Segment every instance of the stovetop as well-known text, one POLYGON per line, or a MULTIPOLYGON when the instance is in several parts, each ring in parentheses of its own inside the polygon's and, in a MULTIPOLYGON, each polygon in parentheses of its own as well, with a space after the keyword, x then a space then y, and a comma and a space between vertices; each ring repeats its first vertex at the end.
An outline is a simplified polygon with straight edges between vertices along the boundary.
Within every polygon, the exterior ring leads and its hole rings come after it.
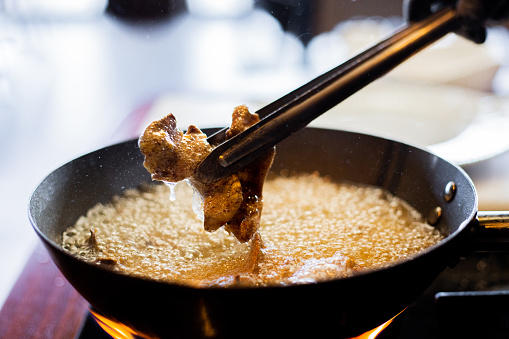
MULTIPOLYGON (((423 294, 391 323, 387 328, 378 335, 376 339, 386 339, 475 338, 504 339, 509 338, 509 310, 507 306, 509 302, 509 254, 485 253, 476 253, 461 261, 453 268, 447 268, 423 294)), ((112 338, 103 331, 90 314, 85 320, 82 329, 75 339, 107 339, 112 338)))
POLYGON ((405 338, 411 339, 446 338, 474 338, 505 339, 509 338, 509 311, 507 307, 509 300, 509 255, 500 253, 476 253, 461 261, 453 268, 447 268, 424 293, 399 316, 395 320, 390 326, 376 338, 380 339, 405 338))

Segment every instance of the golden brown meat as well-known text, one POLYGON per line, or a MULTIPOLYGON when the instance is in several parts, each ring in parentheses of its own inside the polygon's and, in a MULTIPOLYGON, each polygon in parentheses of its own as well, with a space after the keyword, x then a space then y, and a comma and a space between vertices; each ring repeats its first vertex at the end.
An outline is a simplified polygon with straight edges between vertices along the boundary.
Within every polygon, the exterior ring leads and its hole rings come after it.
MULTIPOLYGON (((247 166, 236 173, 242 186, 242 190, 243 200, 237 212, 224 228, 242 242, 248 241, 258 231, 263 206, 262 193, 264 182, 272 163, 275 154, 275 150, 271 149, 247 166)), ((234 111, 232 118, 232 124, 230 128, 226 133, 227 140, 231 138, 258 122, 259 118, 257 114, 251 114, 248 110, 246 106, 239 106, 234 111)))
POLYGON ((211 232, 216 230, 230 221, 237 212, 243 200, 242 187, 237 175, 232 175, 228 177, 220 179, 211 184, 205 184, 190 177, 190 181, 193 187, 200 193, 204 200, 203 206, 204 218, 204 229, 211 232))
MULTIPOLYGON (((144 165, 151 174, 153 179, 171 182, 176 182, 187 179, 204 198, 204 228, 208 231, 214 231, 223 226, 241 242, 246 242, 253 238, 258 229, 263 205, 262 198, 263 184, 274 157, 274 150, 269 151, 238 172, 228 177, 218 180, 211 184, 207 184, 199 181, 193 177, 193 173, 200 162, 212 151, 212 147, 207 143, 205 135, 196 126, 190 126, 186 135, 178 129, 175 117, 171 114, 150 124, 140 138, 139 143, 140 148, 145 157, 144 165)), ((232 125, 226 133, 228 139, 238 134, 259 121, 258 115, 250 113, 246 106, 238 106, 232 114, 232 125)))
POLYGON ((188 130, 185 134, 177 128, 177 122, 172 113, 165 117, 150 124, 139 139, 139 147, 145 157, 144 164, 145 168, 151 173, 152 179, 169 182, 176 182, 181 181, 191 176, 197 166, 212 150, 206 139, 206 135, 193 125, 189 126, 188 130))

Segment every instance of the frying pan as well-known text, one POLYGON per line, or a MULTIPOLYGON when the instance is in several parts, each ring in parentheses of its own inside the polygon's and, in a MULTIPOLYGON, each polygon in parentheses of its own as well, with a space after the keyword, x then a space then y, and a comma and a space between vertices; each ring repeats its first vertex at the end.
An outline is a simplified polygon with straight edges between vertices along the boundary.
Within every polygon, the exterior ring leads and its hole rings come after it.
MULTIPOLYGON (((32 225, 62 273, 81 295, 100 313, 124 324, 144 335, 159 338, 301 337, 305 336, 346 338, 358 335, 387 321, 406 307, 426 289, 441 271, 476 248, 476 244, 483 244, 483 249, 499 249, 505 245, 503 236, 498 243, 490 240, 490 229, 482 227, 477 217, 477 195, 472 182, 462 169, 422 149, 391 140, 363 134, 334 130, 305 128, 278 144, 272 171, 277 172, 283 169, 305 172, 319 171, 321 175, 328 175, 334 180, 343 180, 382 187, 405 200, 430 220, 446 237, 443 241, 412 257, 382 269, 367 271, 351 277, 312 284, 278 287, 194 288, 126 275, 80 260, 60 247, 62 232, 95 204, 109 202, 112 196, 151 180, 142 164, 143 160, 135 139, 98 150, 69 162, 46 177, 34 191, 29 204, 29 215, 32 225)), ((210 129, 203 132, 210 134, 215 131, 210 129)))

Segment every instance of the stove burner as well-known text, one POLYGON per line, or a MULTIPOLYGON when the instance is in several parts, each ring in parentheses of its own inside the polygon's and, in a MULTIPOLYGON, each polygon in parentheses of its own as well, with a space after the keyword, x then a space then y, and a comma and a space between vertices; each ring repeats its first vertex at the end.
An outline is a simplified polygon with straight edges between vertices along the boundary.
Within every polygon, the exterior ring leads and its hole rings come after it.
POLYGON ((111 339, 111 336, 106 333, 95 320, 89 312, 85 319, 81 330, 74 339, 93 339, 91 338, 100 339, 111 339))

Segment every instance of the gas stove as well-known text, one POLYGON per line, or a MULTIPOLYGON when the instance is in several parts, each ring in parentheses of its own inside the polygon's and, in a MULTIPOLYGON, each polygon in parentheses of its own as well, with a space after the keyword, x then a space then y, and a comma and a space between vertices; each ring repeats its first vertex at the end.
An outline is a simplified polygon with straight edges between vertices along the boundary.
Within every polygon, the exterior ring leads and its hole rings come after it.
MULTIPOLYGON (((446 269, 420 297, 390 323, 376 338, 381 339, 403 339, 458 338, 485 338, 496 339, 509 338, 509 311, 506 306, 509 300, 509 254, 501 253, 475 253, 464 259, 461 259, 455 267, 446 269)), ((85 319, 82 327, 75 339, 104 339, 111 338, 97 323, 90 313, 85 319)))
POLYGON ((475 253, 464 259, 460 260, 454 268, 447 268, 421 296, 394 320, 392 324, 377 337, 378 339, 401 338, 417 339, 426 338, 489 338, 494 339, 509 338, 509 312, 506 306, 509 299, 509 255, 500 253, 475 253))

